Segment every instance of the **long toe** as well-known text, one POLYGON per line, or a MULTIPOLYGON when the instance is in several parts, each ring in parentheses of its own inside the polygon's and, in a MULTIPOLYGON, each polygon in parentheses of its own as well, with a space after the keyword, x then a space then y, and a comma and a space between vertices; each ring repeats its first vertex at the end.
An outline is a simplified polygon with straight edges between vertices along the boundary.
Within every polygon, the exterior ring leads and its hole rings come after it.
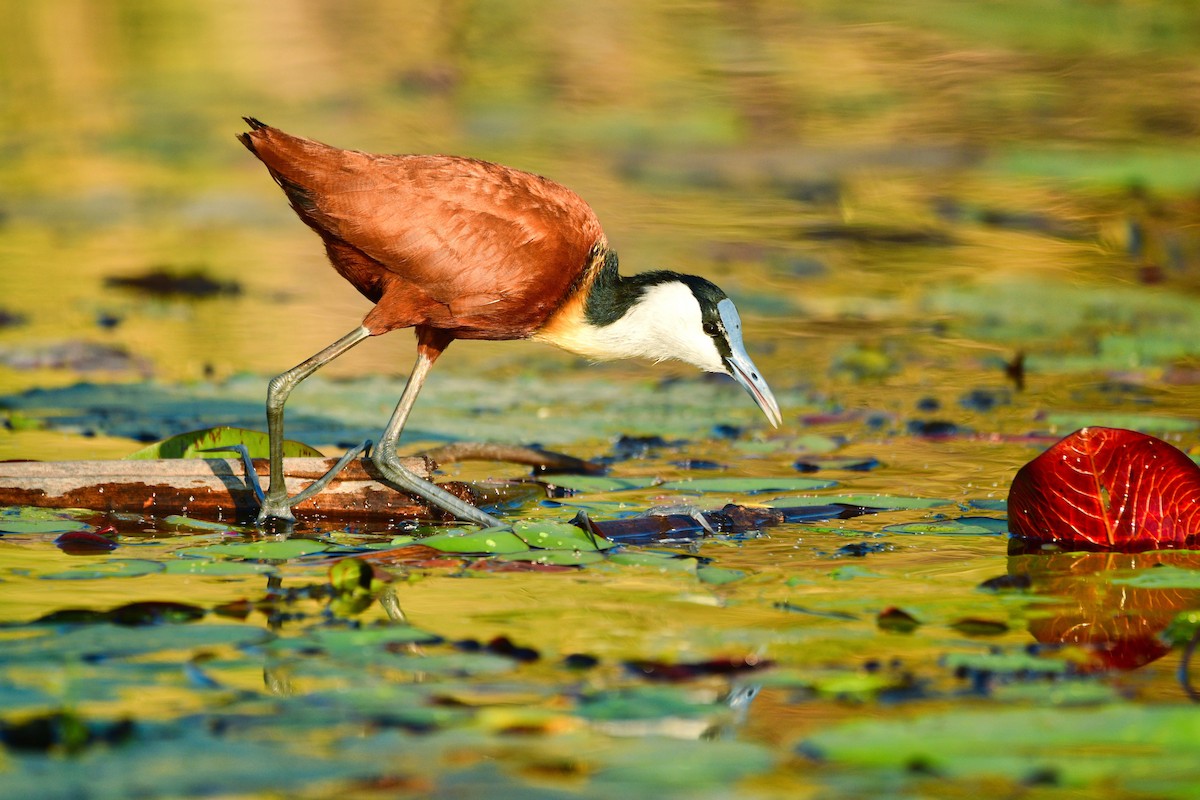
POLYGON ((401 489, 426 500, 433 505, 453 515, 458 519, 485 527, 505 527, 503 521, 462 500, 439 486, 416 475, 404 467, 394 453, 387 453, 381 448, 373 454, 372 461, 382 475, 401 489))

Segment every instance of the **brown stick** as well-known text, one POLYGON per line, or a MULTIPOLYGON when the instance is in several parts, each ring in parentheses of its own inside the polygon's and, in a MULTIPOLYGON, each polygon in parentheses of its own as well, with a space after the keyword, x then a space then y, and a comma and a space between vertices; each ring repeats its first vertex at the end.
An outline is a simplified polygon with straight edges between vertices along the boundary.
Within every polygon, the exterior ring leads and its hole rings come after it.
MULTIPOLYGON (((56 508, 82 508, 162 515, 186 513, 203 519, 252 520, 258 504, 245 476, 241 461, 233 459, 166 459, 47 462, 0 462, 0 505, 27 505, 56 508)), ((371 463, 361 460, 349 465, 324 491, 294 508, 298 518, 383 516, 407 518, 418 517, 442 518, 440 513, 431 513, 427 505, 376 480, 371 463)), ((312 458, 288 458, 284 463, 289 496, 328 471, 336 459, 312 458)), ((431 473, 430 463, 422 458, 403 459, 406 468, 427 479, 431 473)), ((267 460, 255 460, 255 466, 264 481, 270 475, 267 460)))

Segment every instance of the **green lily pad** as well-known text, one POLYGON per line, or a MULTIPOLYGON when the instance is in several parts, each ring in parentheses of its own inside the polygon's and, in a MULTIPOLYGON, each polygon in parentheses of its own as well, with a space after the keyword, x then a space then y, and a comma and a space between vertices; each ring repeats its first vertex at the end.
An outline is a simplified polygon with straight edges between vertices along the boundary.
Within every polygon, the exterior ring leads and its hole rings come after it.
POLYGON ((102 562, 88 561, 88 563, 59 572, 47 574, 40 577, 49 580, 88 580, 110 578, 134 578, 164 571, 164 563, 145 559, 113 559, 102 562))
POLYGON ((1200 610, 1189 610, 1180 613, 1176 616, 1162 633, 1162 638, 1175 646, 1184 645, 1188 643, 1200 633, 1200 610))
POLYGON ((213 561, 195 558, 185 558, 165 562, 164 571, 168 574, 200 575, 217 577, 222 576, 239 576, 257 574, 269 574, 277 571, 273 566, 258 563, 238 561, 213 561))
POLYGON ((583 475, 557 475, 543 478, 542 482, 561 488, 577 492, 590 493, 621 491, 646 488, 655 485, 655 478, 619 478, 603 476, 583 475))
POLYGON ((605 550, 617 545, 601 536, 591 534, 572 524, 548 520, 543 521, 518 521, 513 526, 513 532, 531 547, 558 550, 566 549, 605 550))
POLYGON ((176 551, 177 555, 186 557, 215 559, 224 558, 233 558, 263 560, 285 560, 328 551, 332 545, 317 541, 305 539, 288 539, 267 541, 223 543, 205 546, 184 548, 176 551))
POLYGON ((985 517, 964 517, 957 519, 950 519, 892 525, 883 528, 884 532, 907 534, 970 535, 1001 535, 1007 533, 1007 521, 985 517))
MULTIPOLYGON (((93 530, 92 526, 76 518, 76 514, 69 510, 51 509, 28 506, 13 506, 0 508, 0 534, 9 533, 23 534, 62 533, 93 530)), ((81 511, 78 515, 95 513, 81 511)))
MULTIPOLYGON (((126 456, 130 460, 176 459, 181 458, 226 458, 237 457, 232 451, 222 450, 211 452, 203 452, 209 449, 245 445, 251 458, 267 458, 269 454, 269 436, 264 432, 232 427, 216 427, 177 435, 149 445, 126 456)), ((322 453, 314 448, 299 442, 284 440, 284 457, 322 457, 322 453)))
POLYGON ((1032 675, 1062 675, 1068 671, 1068 662, 1058 659, 1042 658, 1022 652, 1012 652, 988 653, 955 653, 945 656, 942 660, 943 666, 952 671, 966 669, 1002 674, 1026 673, 1032 675))
POLYGON ((105 623, 99 623, 6 642, 0 649, 0 662, 60 662, 77 663, 84 659, 125 657, 150 653, 180 650, 196 650, 226 645, 239 647, 263 643, 272 637, 269 631, 248 625, 190 624, 131 627, 105 623))
POLYGON ((760 744, 733 740, 689 741, 664 737, 639 737, 638 741, 628 741, 608 753, 592 779, 604 791, 598 792, 599 796, 631 798, 678 798, 716 796, 735 796, 740 793, 734 788, 741 779, 770 772, 777 756, 760 744), (713 787, 730 787, 728 791, 713 793, 713 787))
POLYGON ((1147 414, 1132 414, 1100 412, 1048 413, 1043 421, 1053 429, 1066 432, 1086 427, 1099 427, 1122 428, 1149 433, 1184 433, 1194 431, 1200 428, 1200 421, 1191 418, 1171 417, 1147 414))
POLYGON ((1143 569, 1132 575, 1123 575, 1110 578, 1109 583, 1149 589, 1200 589, 1200 570, 1164 565, 1151 569, 1143 569))
POLYGON ((775 498, 767 502, 769 506, 777 508, 814 506, 832 504, 840 504, 884 510, 919 510, 954 504, 950 500, 865 494, 851 494, 847 495, 793 496, 775 498))
POLYGON ((236 528, 228 523, 223 523, 204 520, 200 520, 181 515, 169 515, 164 517, 160 520, 161 524, 170 527, 197 530, 224 531, 229 531, 236 528))
POLYGON ((485 529, 456 529, 420 539, 418 543, 447 553, 468 553, 489 554, 512 553, 528 550, 530 546, 510 530, 503 528, 489 528, 485 529))
POLYGON ((586 719, 607 721, 618 720, 659 720, 671 717, 695 718, 713 714, 717 710, 711 703, 696 699, 692 693, 680 688, 660 686, 647 686, 607 691, 591 697, 581 704, 577 713, 586 719))
MULTIPOLYGON (((322 649, 332 654, 344 654, 369 648, 384 648, 390 645, 417 643, 434 643, 441 640, 440 636, 418 628, 406 625, 394 625, 382 627, 355 629, 338 629, 334 628, 313 630, 309 638, 322 649)), ((279 640, 278 644, 297 642, 302 640, 279 640)))
POLYGON ((597 552, 590 550, 538 550, 510 553, 499 556, 500 561, 525 562, 562 566, 580 566, 605 561, 604 556, 597 552))
POLYGON ((723 492, 749 494, 767 492, 794 491, 809 491, 830 488, 837 485, 836 481, 791 477, 780 478, 704 478, 667 482, 658 487, 667 490, 706 492, 723 492))
POLYGON ((626 566, 646 567, 671 572, 697 573, 697 563, 696 559, 646 551, 621 551, 609 555, 608 559, 611 563, 626 566))
POLYGON ((1043 707, 1066 706, 1105 705, 1121 701, 1121 694, 1114 686, 1091 680, 1059 680, 1051 682, 1040 680, 1032 682, 1003 683, 993 688, 991 694, 994 699, 1003 703, 1021 703, 1043 707))
POLYGON ((1020 782, 1038 774, 1054 774, 1059 787, 1077 787, 1105 781, 1107 792, 1120 785, 1130 791, 1144 790, 1144 782, 1170 773, 1179 788, 1200 779, 1200 717, 1191 706, 1139 706, 1120 704, 1090 709, 1044 708, 955 711, 900 719, 855 721, 813 734, 802 746, 804 751, 819 757, 831 765, 855 768, 923 769, 944 777, 999 776, 1020 782))
POLYGON ((705 566, 697 568, 697 576, 702 582, 714 585, 723 585, 741 580, 746 577, 746 572, 739 570, 719 567, 705 566))

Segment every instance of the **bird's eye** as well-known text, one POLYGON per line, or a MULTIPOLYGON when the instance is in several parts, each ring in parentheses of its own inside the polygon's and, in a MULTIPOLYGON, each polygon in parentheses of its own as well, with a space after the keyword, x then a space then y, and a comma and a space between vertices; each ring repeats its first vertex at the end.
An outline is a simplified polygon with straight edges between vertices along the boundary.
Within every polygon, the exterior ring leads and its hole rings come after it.
POLYGON ((714 322, 703 322, 703 332, 710 337, 715 336, 719 333, 719 326, 714 322))

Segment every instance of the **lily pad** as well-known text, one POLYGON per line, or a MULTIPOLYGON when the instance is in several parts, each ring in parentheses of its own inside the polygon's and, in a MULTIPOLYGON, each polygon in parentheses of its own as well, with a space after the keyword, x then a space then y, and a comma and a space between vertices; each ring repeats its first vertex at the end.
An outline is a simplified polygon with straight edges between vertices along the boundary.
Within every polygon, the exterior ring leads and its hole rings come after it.
POLYGON ((47 574, 40 577, 49 580, 89 580, 109 578, 135 578, 164 571, 164 563, 146 559, 114 559, 101 562, 90 561, 83 565, 59 572, 47 574))
POLYGON ((1044 422, 1053 429, 1066 431, 1090 427, 1101 427, 1127 429, 1148 433, 1185 433, 1197 430, 1200 426, 1200 421, 1190 418, 1162 416, 1158 415, 1098 412, 1057 412, 1046 415, 1044 422))
POLYGON ((611 563, 628 566, 646 567, 671 572, 697 573, 697 562, 695 558, 682 557, 649 551, 621 551, 609 555, 608 559, 611 563))
POLYGON ((1137 706, 1121 704, 1091 709, 1040 708, 952 712, 889 720, 858 720, 811 735, 801 749, 834 765, 856 768, 922 769, 945 777, 998 776, 1021 782, 1039 774, 1053 774, 1060 786, 1077 787, 1103 782, 1111 793, 1116 785, 1133 792, 1145 790, 1144 782, 1170 773, 1178 788, 1200 779, 1200 718, 1190 706, 1137 706))
POLYGON ((558 550, 564 549, 605 550, 617 545, 601 536, 591 534, 572 524, 550 520, 541 521, 518 521, 513 526, 513 532, 531 547, 558 550))
POLYGON ((697 576, 702 582, 714 585, 722 585, 735 582, 744 579, 746 575, 745 571, 720 567, 705 566, 697 568, 697 576))
POLYGON ((837 485, 836 481, 789 477, 779 478, 702 478, 667 482, 658 487, 665 490, 674 490, 704 492, 722 492, 752 494, 767 492, 794 491, 809 491, 830 488, 837 485))
POLYGON ((952 671, 963 670, 981 671, 990 673, 1009 674, 1023 673, 1029 675, 1062 675, 1068 671, 1068 664, 1065 660, 1044 658, 1021 652, 956 653, 945 656, 942 660, 943 666, 952 671))
MULTIPOLYGON (((263 432, 233 427, 216 427, 176 435, 143 448, 125 457, 131 460, 174 459, 183 458, 224 458, 237 457, 231 451, 225 450, 206 452, 215 448, 226 448, 238 445, 245 446, 251 458, 267 458, 269 454, 269 436, 263 432)), ((300 442, 284 440, 284 457, 323 457, 321 452, 300 442)))
POLYGON ((951 500, 943 499, 864 494, 850 494, 848 495, 792 496, 775 498, 767 502, 769 506, 777 508, 840 504, 882 510, 919 510, 954 504, 951 500))
MULTIPOLYGON (((391 626, 357 629, 317 629, 311 633, 311 639, 318 646, 331 654, 343 654, 367 648, 381 648, 399 644, 422 643, 434 643, 441 640, 440 636, 418 628, 406 625, 394 625, 391 626)), ((290 643, 298 640, 280 640, 279 644, 290 643)))
POLYGON ((1153 569, 1143 569, 1132 575, 1122 575, 1110 578, 1109 583, 1148 589, 1200 589, 1200 570, 1163 565, 1153 569))
POLYGON ((619 478, 603 476, 583 475, 564 475, 541 478, 543 482, 561 488, 583 493, 595 493, 623 491, 646 488, 654 485, 656 481, 652 478, 619 478))
POLYGON ((263 643, 271 638, 270 631, 247 625, 194 624, 135 627, 101 623, 6 642, 0 650, 0 662, 66 662, 71 663, 100 658, 115 658, 159 652, 210 648, 224 645, 241 646, 263 643))
POLYGON ((233 529, 228 523, 224 523, 195 519, 181 515, 167 515, 160 520, 162 524, 170 527, 197 530, 224 531, 229 531, 233 529))
POLYGON ((703 717, 714 713, 717 709, 709 702, 698 701, 693 694, 680 688, 661 686, 648 686, 629 689, 606 691, 587 698, 577 710, 580 715, 589 720, 659 720, 670 717, 703 717))
POLYGON ((521 552, 504 554, 499 557, 501 561, 524 562, 561 566, 580 566, 605 561, 604 556, 597 552, 590 550, 560 550, 556 549, 546 550, 539 549, 521 552))
POLYGON ((1006 520, 983 517, 963 517, 956 519, 949 519, 910 523, 887 526, 883 528, 884 532, 907 534, 968 535, 1001 535, 1007 533, 1008 528, 1006 520))
POLYGON ((256 574, 269 574, 278 571, 274 567, 266 564, 238 561, 212 561, 195 558, 189 558, 165 562, 164 571, 169 574, 199 575, 217 577, 240 576, 256 574))
MULTIPOLYGON (((57 534, 92 530, 93 526, 80 520, 69 510, 50 509, 28 506, 12 506, 0 509, 0 533, 32 534, 53 533, 57 534)), ((82 512, 78 514, 91 514, 95 512, 82 512)))
POLYGON ((417 540, 420 544, 443 552, 454 553, 469 553, 488 554, 511 553, 529 550, 529 545, 510 530, 503 528, 489 528, 480 530, 455 529, 417 540))
POLYGON ((285 560, 328 551, 331 545, 317 541, 305 539, 287 539, 266 541, 225 543, 196 547, 183 548, 175 552, 180 556, 216 559, 221 558, 231 558, 265 560, 285 560))

